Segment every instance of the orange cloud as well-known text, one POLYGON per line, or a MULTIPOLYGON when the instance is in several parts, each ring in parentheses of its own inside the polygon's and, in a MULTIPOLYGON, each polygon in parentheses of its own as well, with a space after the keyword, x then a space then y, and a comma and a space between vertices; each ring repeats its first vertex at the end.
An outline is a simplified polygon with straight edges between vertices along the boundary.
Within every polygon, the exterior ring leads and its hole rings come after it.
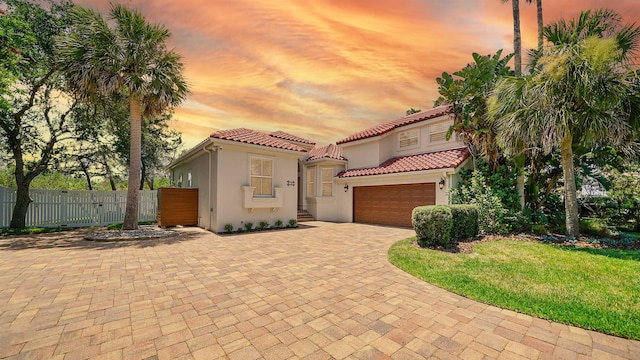
MULTIPOLYGON (((134 0, 130 3, 151 21, 165 24, 173 33, 170 45, 183 55, 186 76, 192 87, 192 94, 176 113, 174 128, 182 132, 186 147, 193 146, 215 130, 242 127, 266 131, 283 130, 323 143, 334 142, 359 129, 400 116, 410 107, 427 109, 437 97, 436 79, 443 71, 454 72, 470 61, 472 51, 487 55, 503 47, 506 52, 512 51, 512 29, 511 6, 496 0, 467 1, 373 0, 318 0, 310 1, 288 0, 273 1, 261 0, 184 0, 179 2, 167 0, 134 0)), ((640 16, 640 2, 629 0, 610 2, 599 0, 570 0, 560 2, 544 1, 545 22, 576 16, 581 9, 611 6, 630 20, 640 16)), ((537 44, 535 5, 521 1, 523 49, 532 48, 537 44)), ((107 11, 108 0, 79 0, 79 4, 107 11)))

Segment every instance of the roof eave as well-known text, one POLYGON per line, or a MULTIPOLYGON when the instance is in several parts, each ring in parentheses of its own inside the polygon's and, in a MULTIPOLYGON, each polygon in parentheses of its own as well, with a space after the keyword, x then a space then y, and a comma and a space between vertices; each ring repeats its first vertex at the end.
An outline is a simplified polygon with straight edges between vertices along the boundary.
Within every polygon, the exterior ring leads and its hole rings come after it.
POLYGON ((441 168, 424 170, 410 171, 391 173, 381 174, 365 175, 361 175, 345 177, 336 177, 339 182, 345 182, 351 180, 355 181, 359 179, 365 180, 374 179, 382 179, 394 177, 405 177, 427 175, 431 175, 435 173, 442 173, 444 174, 454 172, 459 167, 444 167, 446 168, 441 168))
POLYGON ((170 163, 166 168, 170 170, 187 161, 197 156, 201 152, 203 152, 205 148, 213 143, 212 138, 209 137, 199 143, 181 155, 170 163))
POLYGON ((303 148, 300 150, 296 150, 264 145, 247 143, 239 141, 225 139, 215 138, 212 137, 213 143, 216 145, 221 145, 223 150, 225 145, 237 147, 241 147, 259 150, 267 150, 277 152, 285 153, 298 156, 299 158, 305 155, 309 152, 303 148))
POLYGON ((321 163, 329 163, 338 165, 342 165, 347 163, 347 160, 339 159, 325 157, 317 159, 309 160, 302 161, 307 165, 313 165, 321 163))

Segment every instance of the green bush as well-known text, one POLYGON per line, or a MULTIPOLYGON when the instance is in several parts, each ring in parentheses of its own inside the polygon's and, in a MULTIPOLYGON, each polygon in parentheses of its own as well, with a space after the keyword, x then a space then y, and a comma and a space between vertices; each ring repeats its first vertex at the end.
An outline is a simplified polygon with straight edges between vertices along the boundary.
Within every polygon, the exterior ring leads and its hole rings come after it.
POLYGON ((601 219, 609 225, 620 229, 640 231, 640 199, 635 198, 630 196, 630 197, 622 199, 607 197, 583 198, 580 203, 581 207, 580 211, 582 216, 587 217, 595 217, 601 219))
POLYGON ((248 222, 244 224, 244 226, 247 232, 248 231, 252 231, 253 229, 253 224, 252 222, 248 222))
POLYGON ((605 221, 598 219, 581 219, 579 223, 579 228, 581 234, 599 237, 607 237, 611 235, 608 227, 605 221))
MULTIPOLYGON (((107 226, 107 230, 121 230, 123 225, 123 223, 117 223, 115 224, 111 224, 107 226)), ((138 222, 138 225, 151 225, 155 224, 155 222, 149 221, 145 222, 138 222)))
POLYGON ((478 206, 474 205, 450 205, 452 218, 451 239, 456 240, 471 238, 477 235, 479 231, 478 214, 478 206))
POLYGON ((268 229, 269 225, 270 224, 266 221, 260 221, 257 227, 256 226, 256 230, 263 230, 268 229))
POLYGON ((234 228, 232 224, 226 224, 225 223, 224 228, 225 233, 230 233, 232 232, 234 228))
POLYGON ((290 219, 288 222, 288 227, 293 228, 297 226, 297 220, 295 219, 290 219))
POLYGON ((275 221, 274 226, 276 228, 282 228, 283 226, 283 221, 279 219, 275 221))
POLYGON ((452 225, 453 225, 451 208, 448 206, 432 205, 434 206, 424 206, 414 208, 412 214, 412 221, 418 243, 421 247, 434 246, 438 245, 442 246, 446 246, 450 243, 452 225))
POLYGON ((531 231, 533 234, 540 235, 547 235, 548 233, 548 231, 545 225, 543 224, 532 224, 531 227, 531 231))
POLYGON ((514 227, 518 227, 517 218, 514 211, 510 211, 503 203, 500 198, 487 183, 486 178, 477 170, 472 172, 471 176, 457 187, 451 190, 452 202, 456 204, 466 204, 477 205, 478 209, 479 223, 480 232, 487 234, 506 234, 512 231, 514 227))

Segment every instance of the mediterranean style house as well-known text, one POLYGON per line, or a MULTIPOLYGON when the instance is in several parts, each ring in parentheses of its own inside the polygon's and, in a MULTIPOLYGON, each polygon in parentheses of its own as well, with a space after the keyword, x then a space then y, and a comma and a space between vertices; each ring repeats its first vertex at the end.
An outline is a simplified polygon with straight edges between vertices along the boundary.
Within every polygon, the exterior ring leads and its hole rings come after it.
POLYGON ((219 130, 182 155, 169 166, 173 184, 178 187, 198 188, 198 225, 215 232, 222 232, 227 223, 236 228, 247 222, 258 223, 264 220, 272 224, 277 220, 297 219, 298 210, 306 210, 317 220, 340 222, 355 222, 399 226, 411 226, 411 211, 416 206, 448 203, 447 190, 457 183, 459 170, 470 165, 470 154, 465 145, 454 136, 447 142, 446 134, 452 122, 451 111, 448 106, 441 106, 397 119, 353 134, 333 144, 318 146, 314 142, 280 131, 266 133, 247 129, 219 130))

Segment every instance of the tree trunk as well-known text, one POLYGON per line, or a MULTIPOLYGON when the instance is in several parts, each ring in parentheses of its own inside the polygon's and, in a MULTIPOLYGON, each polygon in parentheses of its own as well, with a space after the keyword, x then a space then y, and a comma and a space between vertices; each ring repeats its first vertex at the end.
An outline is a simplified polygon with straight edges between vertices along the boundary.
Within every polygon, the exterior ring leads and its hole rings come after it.
POLYGON ((516 189, 519 196, 520 207, 520 211, 523 211, 525 206, 525 184, 524 167, 526 156, 524 154, 517 156, 514 160, 515 164, 517 173, 516 184, 516 189))
POLYGON ((29 206, 32 201, 29 195, 29 187, 30 183, 21 182, 17 182, 17 196, 15 205, 13 210, 12 217, 10 224, 10 228, 22 228, 26 227, 26 216, 29 206))
POLYGON ((109 181, 110 185, 112 191, 117 191, 116 186, 113 174, 112 173, 110 166, 109 167, 108 162, 105 157, 104 159, 103 157, 106 175, 109 181))
POLYGON ((522 73, 522 68, 521 61, 522 63, 521 42, 520 20, 519 11, 519 0, 512 0, 513 17, 514 29, 514 40, 513 38, 514 46, 514 66, 515 76, 520 76, 522 73))
POLYGON ((122 230, 134 230, 138 228, 138 216, 139 194, 139 188, 141 176, 141 103, 139 98, 135 94, 130 94, 130 155, 128 187, 125 216, 122 230))
POLYGON ((536 1, 537 11, 537 15, 538 37, 538 50, 542 52, 543 46, 543 27, 544 29, 543 17, 542 0, 538 0, 536 1))
POLYGON ((146 177, 146 168, 144 165, 144 163, 142 163, 141 174, 139 189, 140 191, 144 190, 144 184, 146 177))
POLYGON ((87 182, 88 188, 90 191, 93 190, 92 184, 91 181, 91 176, 87 167, 82 160, 79 160, 80 165, 83 172, 85 176, 87 182))
POLYGON ((564 179, 565 201, 566 231, 566 236, 572 236, 576 238, 579 236, 579 210, 577 200, 577 194, 574 171, 572 145, 573 140, 570 134, 563 139, 561 150, 561 159, 564 179))

